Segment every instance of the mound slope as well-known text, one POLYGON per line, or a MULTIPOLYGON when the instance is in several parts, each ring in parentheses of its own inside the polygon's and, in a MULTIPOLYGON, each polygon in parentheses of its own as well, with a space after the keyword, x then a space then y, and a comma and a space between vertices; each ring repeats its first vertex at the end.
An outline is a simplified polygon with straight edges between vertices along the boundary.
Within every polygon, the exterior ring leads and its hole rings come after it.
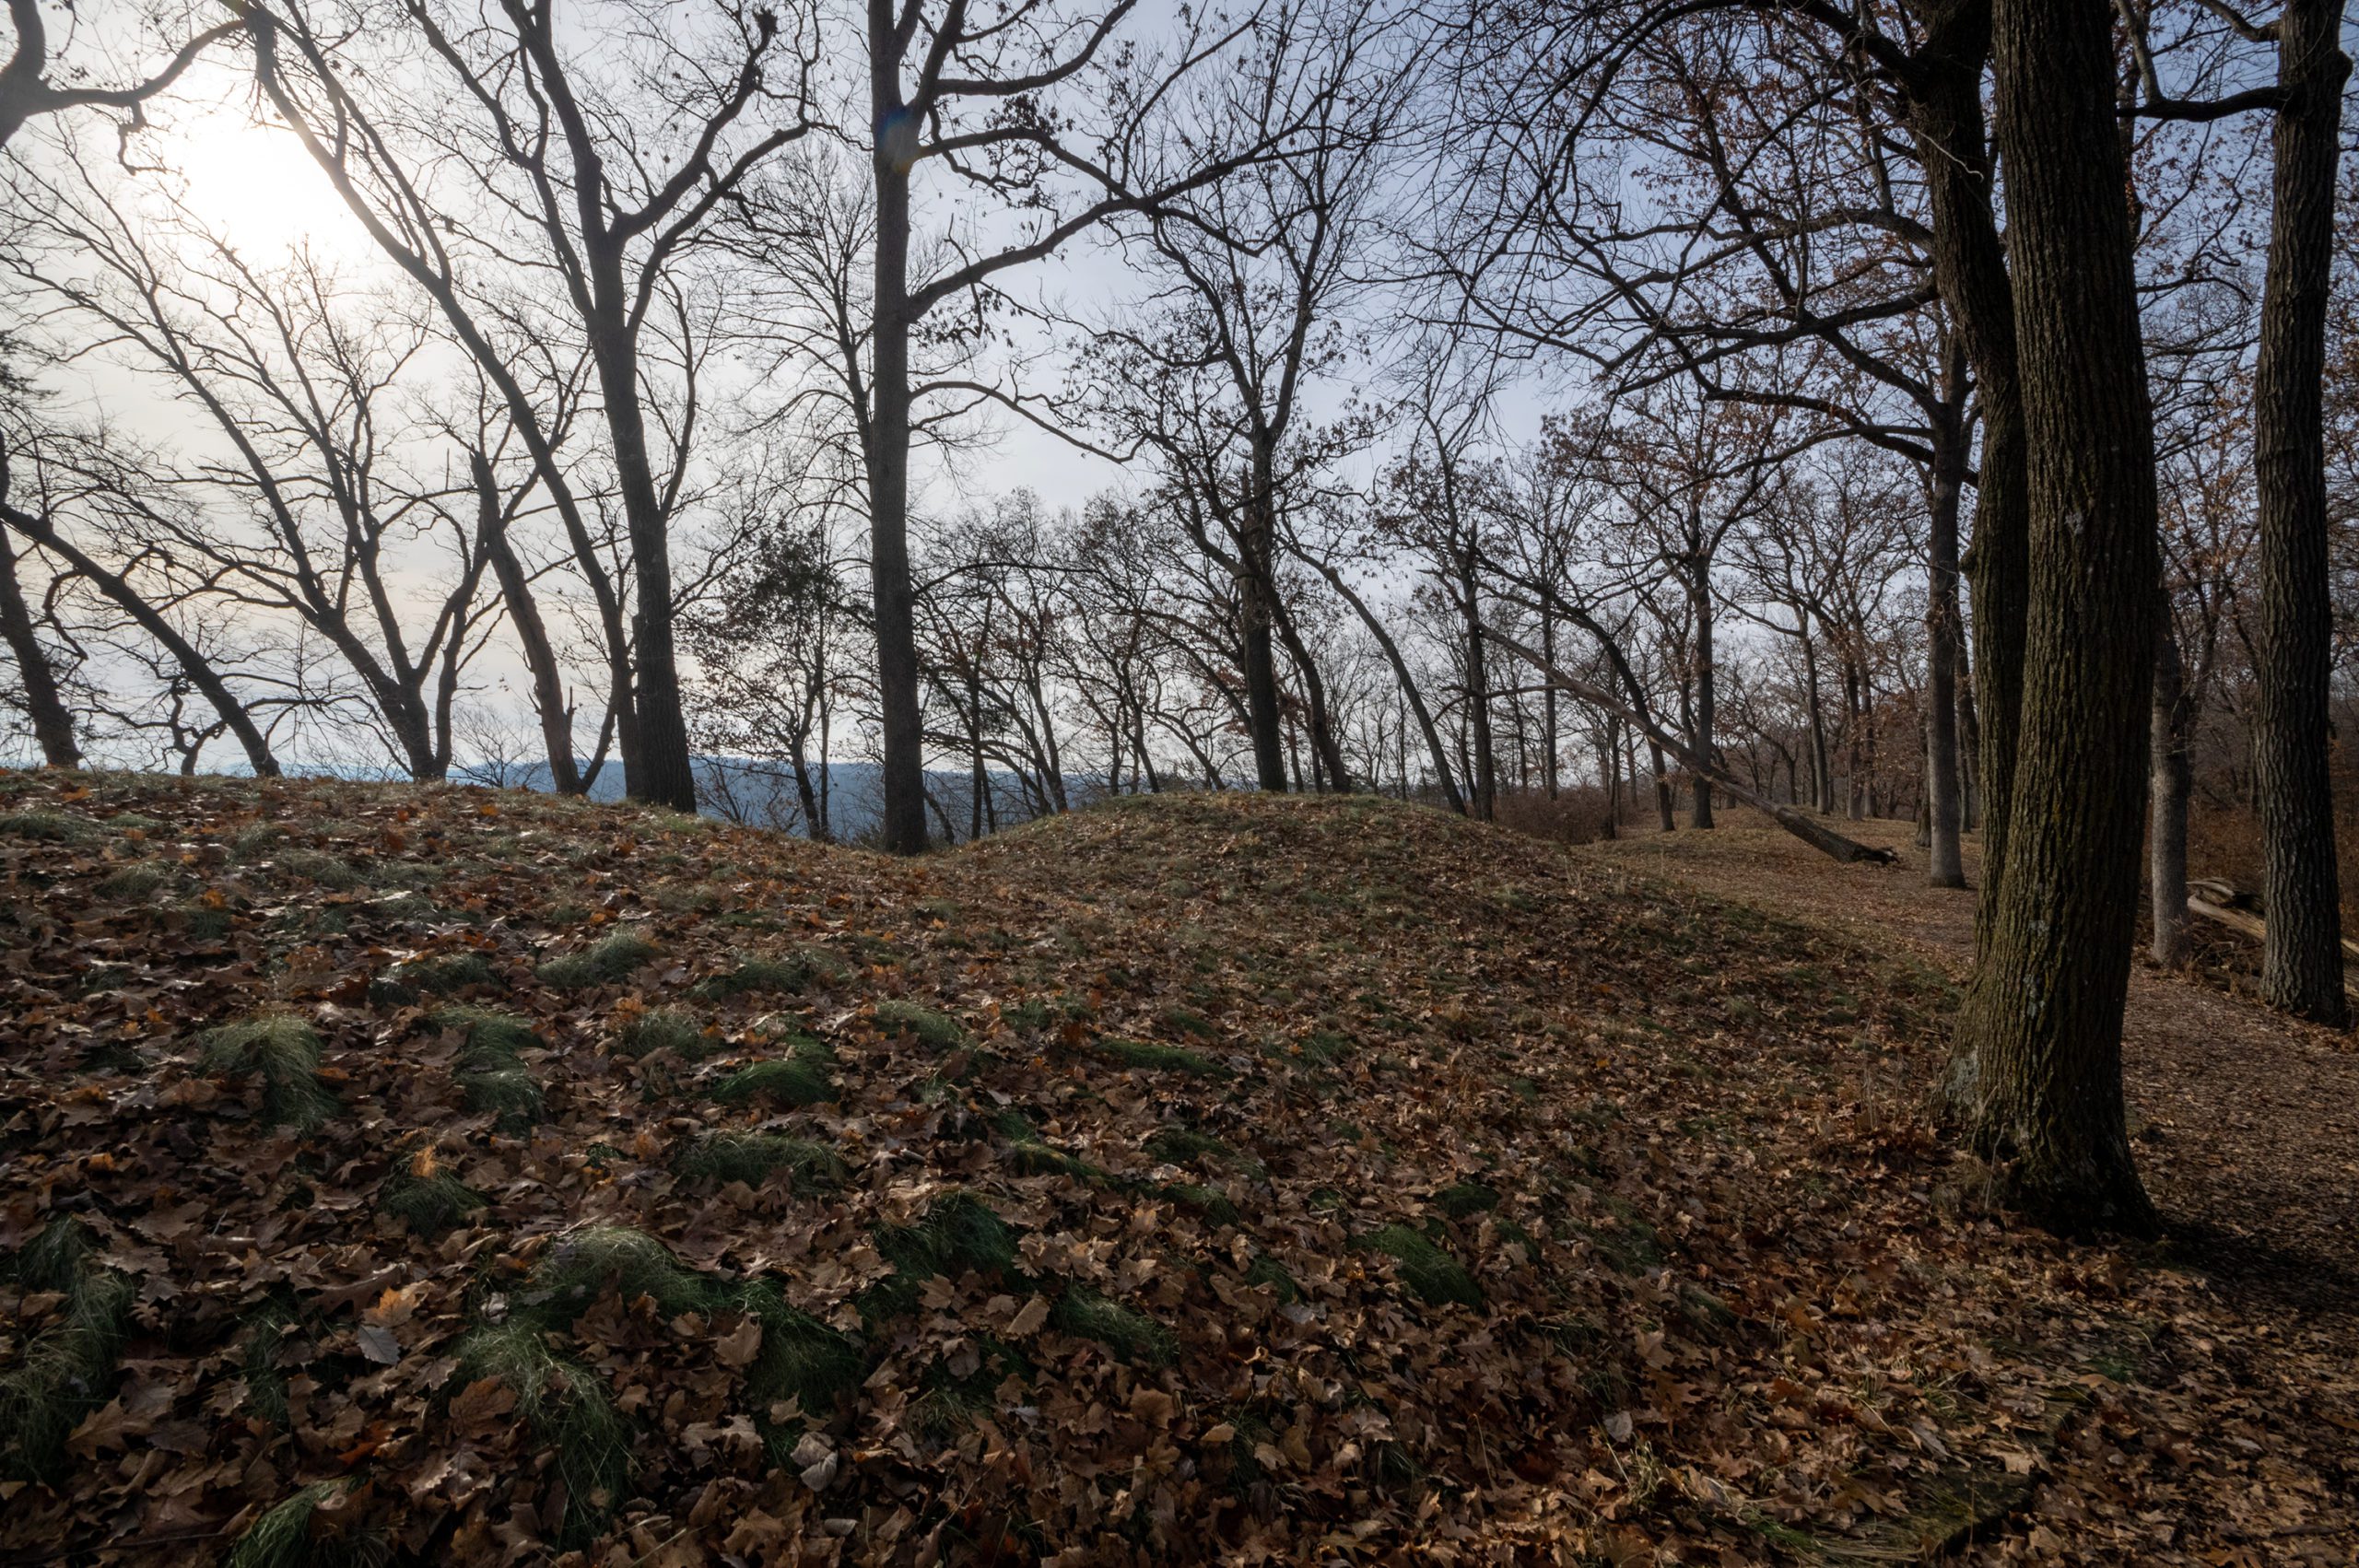
POLYGON ((1363 1560, 1754 1561, 1937 1550, 2005 1517, 2062 1441, 2119 1442, 2123 1487, 2169 1457, 2105 1434, 2151 1345, 2116 1264, 2004 1232, 1914 1115, 1948 991, 1932 973, 1565 851, 1383 802, 1184 798, 1121 802, 911 864, 658 813, 456 789, 17 776, 5 778, 0 1246, 7 1251, 0 1546, 110 1561, 309 1562, 348 1550, 438 1562, 1114 1562, 1363 1560))

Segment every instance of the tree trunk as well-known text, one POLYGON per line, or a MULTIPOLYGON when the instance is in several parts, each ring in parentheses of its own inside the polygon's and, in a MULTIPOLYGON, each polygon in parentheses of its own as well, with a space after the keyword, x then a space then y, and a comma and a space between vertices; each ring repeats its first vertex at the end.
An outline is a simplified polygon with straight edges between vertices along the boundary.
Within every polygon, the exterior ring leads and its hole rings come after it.
POLYGON ((579 796, 584 790, 573 747, 571 712, 565 701, 560 669, 525 573, 511 544, 494 475, 485 454, 470 451, 468 460, 478 503, 478 525, 482 551, 488 556, 525 660, 554 793, 579 796))
POLYGON ((874 162, 876 198, 871 410, 866 455, 871 518, 871 568, 882 747, 881 843, 890 853, 917 854, 927 847, 922 724, 915 635, 915 599, 908 547, 908 486, 910 438, 910 321, 907 270, 910 230, 910 175, 918 133, 899 98, 896 45, 890 34, 890 13, 872 10, 872 32, 881 20, 886 36, 871 36, 872 95, 876 132, 874 162))
POLYGON ((1496 760, 1489 707, 1489 683, 1480 611, 1479 589, 1471 558, 1460 564, 1458 591, 1459 607, 1465 627, 1468 691, 1466 695, 1472 736, 1473 801, 1473 815, 1485 822, 1495 820, 1496 797, 1496 760))
POLYGON ((2150 726, 2151 807, 2149 831, 2151 954, 2155 964, 2168 970, 2180 966, 2187 958, 2188 879, 2187 846, 2189 801, 2191 786, 2191 758, 2183 719, 2184 669, 2165 599, 2159 610, 2150 726))
POLYGON ((1273 647, 1274 588, 1269 556, 1270 539, 1266 527, 1258 527, 1245 539, 1242 554, 1245 569, 1239 587, 1242 621, 1240 628, 1249 722, 1258 785, 1263 790, 1282 792, 1287 789, 1287 768, 1273 647))
POLYGON ((2341 0, 2286 0, 2277 20, 2280 89, 2287 96, 2274 121, 2273 209, 2254 385, 2255 464, 2259 591, 2253 752, 2261 839, 2266 930, 2262 993, 2274 1007, 2340 1028, 2347 1024, 2330 756, 2330 597, 2321 401, 2324 324, 2329 303, 2341 88, 2351 65, 2338 47, 2341 0))
MULTIPOLYGON (((1558 692, 1552 683, 1543 691, 1543 740, 1545 750, 1544 766, 1544 783, 1547 795, 1552 800, 1559 798, 1559 743, 1558 692)), ((1541 613, 1542 650, 1552 668, 1555 659, 1555 618, 1543 608, 1541 613)))
POLYGON ((1972 657, 1978 722, 1982 854, 1977 923, 1978 956, 1986 946, 2007 853, 2026 636, 2029 523, 2022 384, 2008 257, 1994 220, 1990 158, 1983 111, 1982 79, 1990 53, 1991 0, 1918 0, 1915 9, 1929 29, 1917 55, 1920 76, 1911 98, 1912 126, 1926 171, 1936 284, 1968 349, 1983 425, 1969 578, 1976 643, 1972 657))
POLYGON ((1817 658, 1809 633, 1808 614, 1797 608, 1804 669, 1806 702, 1812 769, 1813 808, 1823 813, 1830 813, 1834 808, 1830 740, 1826 726, 1817 658))
POLYGON ((211 662, 154 606, 118 574, 108 571, 50 527, 45 520, 12 508, 0 509, 0 521, 51 550, 100 591, 169 652, 244 750, 251 768, 257 777, 277 777, 282 773, 264 735, 211 662))
MULTIPOLYGON (((1418 727, 1440 788, 1451 811, 1463 816, 1468 811, 1433 718, 1396 642, 1382 623, 1338 569, 1303 556, 1346 602, 1379 645, 1394 673, 1403 697, 1418 727)), ((1405 759, 1402 766, 1402 786, 1404 797, 1409 790, 1405 759)))
MULTIPOLYGON (((1691 741, 1696 755, 1709 763, 1719 761, 1716 739, 1716 656, 1710 591, 1710 560, 1699 552, 1688 568, 1691 609, 1696 624, 1696 681, 1695 731, 1691 741)), ((1710 780, 1698 773, 1694 782, 1691 824, 1697 829, 1713 828, 1712 787, 1710 780)))
POLYGON ((627 525, 633 571, 632 650, 635 663, 632 711, 637 723, 638 757, 625 766, 629 798, 688 813, 696 810, 696 789, 677 668, 668 542, 668 521, 651 470, 640 392, 637 350, 627 324, 619 248, 608 258, 602 244, 590 252, 603 309, 590 324, 591 343, 627 525))
MULTIPOLYGON (((1962 817, 1956 720, 1956 657, 1959 636, 1957 592, 1957 527, 1966 460, 1964 428, 1945 409, 1938 432, 1930 513, 1930 574, 1926 620, 1928 642, 1926 752, 1929 883, 1937 888, 1966 887, 1960 842, 1962 817)), ((1962 345, 1949 352, 1947 395, 1962 412, 1962 345)))
MULTIPOLYGON (((1980 825, 1979 780, 1981 747, 1971 670, 1954 682, 1960 757, 1961 831, 1969 833, 1978 831, 1980 825)), ((1959 661, 1966 661, 1969 649, 1962 634, 1953 643, 1959 661)))
POLYGON ((1276 599, 1273 575, 1271 590, 1273 630, 1285 645, 1299 673, 1306 702, 1315 775, 1322 781, 1322 787, 1347 793, 1352 786, 1334 730, 1325 685, 1310 649, 1301 638, 1284 604, 1276 599))
POLYGON ((2158 579, 2154 456, 2126 203, 2127 166, 2114 111, 2111 7, 2103 0, 1996 0, 1993 45, 2026 435, 2032 561, 2020 725, 2008 846, 1989 930, 1960 1019, 1950 1088, 1978 1152, 2001 1170, 2007 1191, 2043 1223, 2062 1231, 2153 1229, 2156 1219, 2131 1161, 2122 1101, 2120 1036, 2136 902, 2145 771, 2139 741, 2148 722, 2158 579))
MULTIPOLYGON (((47 650, 41 645, 18 575, 16 553, 4 530, 0 530, 0 633, 17 660, 27 714, 46 766, 76 769, 81 761, 70 711, 65 705, 47 650)), ((0 459, 0 474, 5 474, 5 461, 0 459)))
POLYGON ((1663 748, 1660 743, 1649 739, 1649 751, 1655 783, 1655 790, 1661 831, 1666 833, 1676 832, 1674 791, 1666 769, 1663 748))
POLYGON ((982 700, 978 669, 970 661, 967 673, 967 711, 970 754, 970 842, 982 837, 987 770, 982 732, 982 700))

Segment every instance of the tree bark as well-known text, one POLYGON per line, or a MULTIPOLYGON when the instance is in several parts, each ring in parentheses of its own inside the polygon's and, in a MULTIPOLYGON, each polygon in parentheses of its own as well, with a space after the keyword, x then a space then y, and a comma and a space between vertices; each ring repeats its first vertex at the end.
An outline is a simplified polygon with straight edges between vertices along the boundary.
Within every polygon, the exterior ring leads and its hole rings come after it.
POLYGON ((874 629, 876 642, 882 748, 882 843, 890 853, 916 854, 927 848, 922 729, 915 631, 915 598, 908 550, 908 493, 911 393, 909 361, 910 314, 908 284, 910 181, 919 129, 900 99, 892 8, 873 3, 870 8, 872 99, 876 134, 874 159, 876 201, 871 411, 867 439, 874 629))
POLYGON ((1306 701, 1308 722, 1313 751, 1314 772, 1324 787, 1346 793, 1353 788, 1334 730, 1325 685, 1312 654, 1277 595, 1273 574, 1271 593, 1273 630, 1285 645, 1298 672, 1306 701))
MULTIPOLYGON (((1560 794, 1558 753, 1560 744, 1557 690, 1552 683, 1543 691, 1543 743, 1545 749, 1544 766, 1544 784, 1547 796, 1554 801, 1560 794)), ((1555 626, 1554 618, 1543 608, 1541 613, 1542 653, 1552 667, 1555 659, 1555 626)))
POLYGON ((2148 723, 2158 578, 2154 451, 2137 303, 2124 150, 2115 117, 2111 7, 2103 0, 1996 0, 1991 33, 2025 426, 2032 572, 2009 840, 1989 930, 1959 1021, 1951 1102, 2014 1200, 2053 1229, 2151 1231, 2156 1220, 2130 1157, 2122 1097, 2120 1038, 2136 903, 2145 772, 2139 739, 2148 723))
POLYGON ((1803 661, 1812 771, 1813 808, 1824 814, 1832 813, 1834 806, 1830 741, 1827 731, 1817 658, 1810 635, 1808 615, 1797 609, 1803 661))
POLYGON ((1467 700, 1473 747, 1473 813, 1479 820, 1495 821, 1496 795, 1496 760, 1489 707, 1489 684, 1480 610, 1479 590, 1471 561, 1461 564, 1457 598, 1465 630, 1467 670, 1467 700))
POLYGON ((2274 127, 2273 217, 2267 258, 2254 399, 2259 579, 2258 686, 2253 741, 2267 930, 2262 969, 2262 993, 2278 1008, 2339 1028, 2348 1024, 2341 950, 2340 896, 2330 763, 2330 600, 2321 402, 2324 327, 2329 298, 2341 90, 2351 65, 2337 45, 2342 6, 2338 0, 2286 0, 2278 19, 2280 107, 2274 127))
POLYGON ((2029 526, 2025 424, 2013 289, 1992 208, 1991 164, 1983 111, 1982 71, 1991 53, 1992 0, 1914 0, 1928 30, 1916 57, 1919 78, 1910 99, 1913 129, 1926 172, 1936 283, 1971 359, 1983 426, 1969 578, 1976 642, 1974 653, 1983 854, 1977 926, 1978 957, 1986 948, 2008 853, 2028 610, 2029 526))
POLYGON ((2150 952, 2154 964, 2168 970, 2181 965, 2187 958, 2188 877, 2188 811, 2192 775, 2190 751, 2185 732, 2183 662, 2165 602, 2159 607, 2150 728, 2151 810, 2148 835, 2152 937, 2150 952))
MULTIPOLYGON (((1696 625, 1696 689, 1694 751, 1708 762, 1717 762, 1719 754, 1716 740, 1716 656, 1708 557, 1699 552, 1687 567, 1692 612, 1696 625)), ((1700 772, 1695 778, 1690 824, 1698 830, 1713 828, 1712 782, 1700 772)))
POLYGON ((471 474, 477 494, 479 535, 483 551, 488 556, 525 660, 554 792, 568 796, 581 795, 584 788, 574 752, 571 712, 565 700, 559 666, 526 576, 510 541, 492 469, 482 452, 469 452, 471 474))
MULTIPOLYGON (((19 581, 15 550, 5 531, 0 529, 0 638, 5 638, 17 661, 28 717, 46 766, 71 769, 81 764, 71 714, 65 702, 47 649, 42 647, 19 581)), ((0 461, 0 474, 5 474, 5 462, 0 461)))
POLYGON ((1283 792, 1289 787, 1275 665, 1273 626, 1275 618, 1273 574, 1271 568, 1268 529, 1258 527, 1242 542, 1243 579, 1238 584, 1241 621, 1239 628, 1248 715, 1258 787, 1266 791, 1283 792))
MULTIPOLYGON (((1936 888, 1965 888, 1961 843, 1962 813, 1956 714, 1956 667, 1959 635, 1957 527, 1966 460, 1962 423, 1946 417, 1938 432, 1930 513, 1930 574, 1926 619, 1928 642, 1926 757, 1929 883, 1936 888)), ((1954 349, 1950 356, 1951 389, 1957 390, 1965 370, 1954 349)))

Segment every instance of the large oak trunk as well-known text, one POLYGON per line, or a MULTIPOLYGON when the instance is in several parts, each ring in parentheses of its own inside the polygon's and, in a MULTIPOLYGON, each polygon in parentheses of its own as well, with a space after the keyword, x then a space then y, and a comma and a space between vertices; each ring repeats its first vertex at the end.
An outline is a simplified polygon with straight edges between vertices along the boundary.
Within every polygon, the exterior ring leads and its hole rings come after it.
POLYGON ((2025 430, 2031 562, 2021 707, 2008 839, 1983 949, 1960 1020, 1953 1102, 2014 1200, 2059 1230, 2151 1230, 2154 1216, 2131 1161, 2121 1094, 2120 1036, 2137 895, 2158 573, 2154 443, 2133 274, 2125 158, 2113 111, 2111 13, 2104 0, 1998 0, 1993 16, 1993 51, 2025 430))

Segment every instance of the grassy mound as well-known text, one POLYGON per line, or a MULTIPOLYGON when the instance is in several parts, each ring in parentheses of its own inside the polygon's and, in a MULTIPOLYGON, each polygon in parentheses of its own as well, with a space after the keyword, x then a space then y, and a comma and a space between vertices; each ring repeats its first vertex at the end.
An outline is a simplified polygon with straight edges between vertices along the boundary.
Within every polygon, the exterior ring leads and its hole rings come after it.
MULTIPOLYGON (((1941 986, 1815 932, 1648 883, 1624 867, 1381 801, 1168 797, 1081 812, 950 854, 909 863, 625 807, 469 790, 0 775, 0 870, 41 895, 0 905, 10 974, 0 1074, 0 1463, 23 1487, 0 1510, 0 1556, 204 1536, 187 1560, 260 1565, 386 1550, 424 1562, 761 1560, 816 1542, 851 1561, 1376 1561, 1442 1547, 1472 1562, 1906 1558, 1899 1522, 2019 1480, 2052 1392, 2107 1405, 2072 1441, 2169 1429, 2119 1326, 2206 1322, 2215 1308, 2126 1266, 2019 1240, 1975 1209, 1975 1183, 1912 1117, 1940 1058, 1941 986), (433 900, 340 888, 332 860, 376 888, 434 888, 433 900)), ((2273 1466, 2309 1439, 2267 1428, 2273 1466)), ((2116 1470, 2177 1462, 2141 1445, 2116 1470)))

